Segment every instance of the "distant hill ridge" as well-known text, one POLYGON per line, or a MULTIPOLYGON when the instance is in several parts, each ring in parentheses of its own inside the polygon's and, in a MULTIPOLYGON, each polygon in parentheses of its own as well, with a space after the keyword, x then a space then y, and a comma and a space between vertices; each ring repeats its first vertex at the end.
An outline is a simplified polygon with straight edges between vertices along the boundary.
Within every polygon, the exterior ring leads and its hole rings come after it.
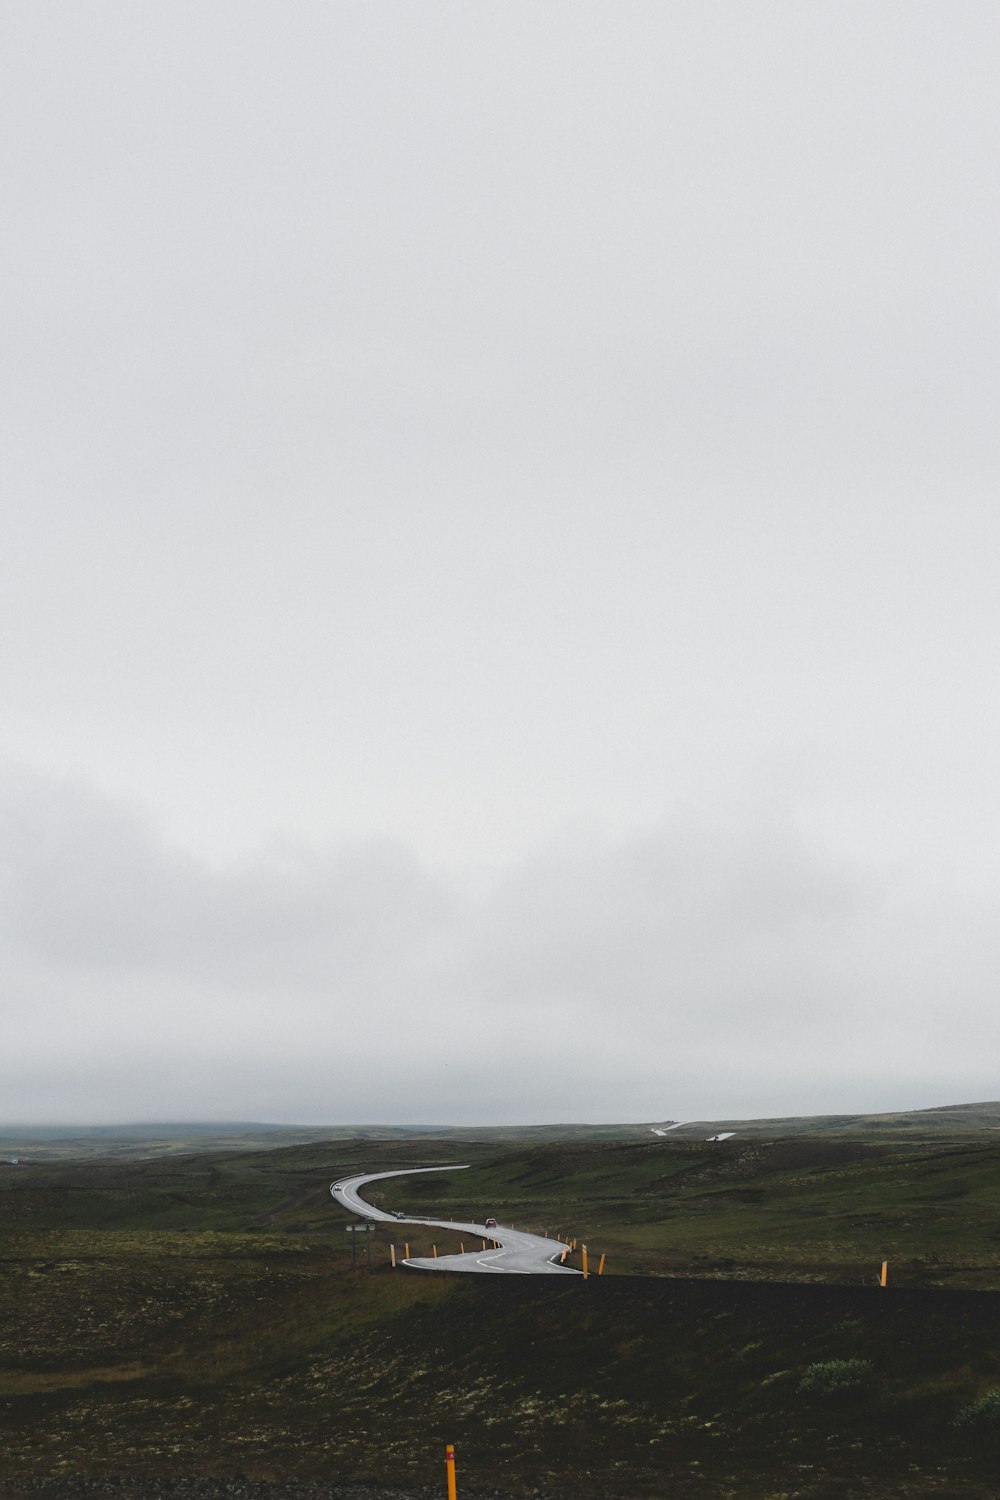
POLYGON ((530 1146, 561 1142, 654 1143, 732 1134, 737 1142, 750 1138, 775 1138, 809 1135, 871 1135, 909 1137, 973 1134, 1000 1129, 1000 1101, 989 1101, 879 1114, 840 1114, 750 1119, 725 1119, 677 1122, 593 1124, 567 1123, 546 1125, 461 1127, 361 1125, 300 1126, 242 1122, 166 1122, 113 1125, 0 1125, 0 1164, 78 1158, 106 1159, 167 1157, 209 1152, 266 1151, 330 1142, 383 1143, 423 1140, 440 1144, 460 1141, 530 1146))
POLYGON ((843 1114, 770 1118, 687 1121, 671 1128, 667 1137, 705 1137, 730 1131, 740 1136, 760 1136, 773 1137, 809 1134, 881 1133, 932 1134, 1000 1129, 1000 1101, 939 1106, 927 1109, 876 1114, 843 1114))

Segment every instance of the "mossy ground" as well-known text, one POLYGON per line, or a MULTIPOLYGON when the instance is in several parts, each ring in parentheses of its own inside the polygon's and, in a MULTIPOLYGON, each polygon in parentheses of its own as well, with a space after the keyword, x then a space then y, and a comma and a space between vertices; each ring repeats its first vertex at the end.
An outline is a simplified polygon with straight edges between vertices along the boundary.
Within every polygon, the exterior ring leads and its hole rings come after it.
POLYGON ((480 1142, 445 1155, 474 1162, 470 1171, 384 1183, 378 1191, 389 1206, 448 1216, 496 1216, 585 1238, 618 1274, 600 1279, 457 1278, 388 1270, 388 1236, 410 1234, 413 1253, 446 1247, 447 1231, 379 1230, 371 1268, 352 1266, 348 1218, 327 1196, 333 1176, 433 1159, 426 1142, 323 1146, 151 1162, 35 1165, 0 1173, 0 1474, 247 1474, 262 1478, 438 1480, 444 1441, 455 1442, 469 1487, 544 1488, 571 1495, 812 1497, 992 1495, 1000 1442, 991 1424, 955 1424, 961 1410, 1000 1384, 998 1195, 1000 1149, 981 1138, 968 1141, 721 1143, 566 1143, 510 1149, 480 1142), (812 1365, 840 1361, 865 1363, 871 1377, 843 1388, 802 1380, 812 1365), (874 1286, 877 1265, 890 1259, 890 1287, 874 1286))

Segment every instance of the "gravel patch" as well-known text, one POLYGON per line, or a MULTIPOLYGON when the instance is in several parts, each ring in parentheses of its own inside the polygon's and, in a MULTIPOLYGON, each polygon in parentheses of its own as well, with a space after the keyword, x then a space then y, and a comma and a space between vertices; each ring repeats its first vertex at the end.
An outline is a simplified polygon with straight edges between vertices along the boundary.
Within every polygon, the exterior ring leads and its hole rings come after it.
MULTIPOLYGON (((240 1478, 224 1479, 197 1477, 156 1478, 147 1476, 94 1478, 31 1478, 0 1480, 0 1500, 442 1500, 446 1486, 385 1486, 362 1483, 337 1484, 260 1482, 240 1478)), ((462 1487, 462 1500, 561 1500, 557 1496, 536 1489, 515 1492, 481 1488, 473 1490, 462 1487)))

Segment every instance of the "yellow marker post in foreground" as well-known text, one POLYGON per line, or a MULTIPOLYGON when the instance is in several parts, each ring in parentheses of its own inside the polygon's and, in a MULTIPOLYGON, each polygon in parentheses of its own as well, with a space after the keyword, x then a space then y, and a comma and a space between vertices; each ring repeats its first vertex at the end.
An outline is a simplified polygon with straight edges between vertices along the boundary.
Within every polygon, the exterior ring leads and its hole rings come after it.
POLYGON ((588 1279, 588 1252, 585 1242, 582 1246, 582 1273, 584 1279, 588 1279))
POLYGON ((456 1500, 455 1455, 453 1445, 449 1444, 446 1447, 446 1463, 448 1500, 456 1500))
POLYGON ((404 1247, 405 1251, 405 1256, 404 1258, 408 1260, 410 1257, 410 1250, 409 1243, 405 1243, 404 1247))
POLYGON ((390 1244, 390 1249, 391 1265, 393 1269, 396 1267, 396 1253, 394 1244, 390 1244))
POLYGON ((602 1253, 600 1258, 597 1275, 602 1276, 604 1271, 605 1259, 605 1253, 602 1253))
POLYGON ((888 1262, 883 1260, 881 1267, 881 1270, 879 1283, 882 1288, 887 1287, 887 1276, 888 1262))
POLYGON ((433 1255, 434 1259, 437 1259, 437 1247, 436 1243, 432 1244, 433 1255))

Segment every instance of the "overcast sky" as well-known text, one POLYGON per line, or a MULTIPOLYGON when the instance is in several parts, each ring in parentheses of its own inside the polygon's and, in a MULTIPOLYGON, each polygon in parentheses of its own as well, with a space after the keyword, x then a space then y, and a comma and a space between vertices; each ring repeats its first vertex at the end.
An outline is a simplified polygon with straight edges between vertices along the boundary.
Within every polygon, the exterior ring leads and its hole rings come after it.
POLYGON ((314 1123, 645 1120, 929 1106, 999 1096, 1000 816, 997 670, 1000 440, 1000 11, 993 1, 430 0, 408 3, 11 0, 0 9, 2 536, 0 571, 0 1121, 261 1118, 314 1123))

